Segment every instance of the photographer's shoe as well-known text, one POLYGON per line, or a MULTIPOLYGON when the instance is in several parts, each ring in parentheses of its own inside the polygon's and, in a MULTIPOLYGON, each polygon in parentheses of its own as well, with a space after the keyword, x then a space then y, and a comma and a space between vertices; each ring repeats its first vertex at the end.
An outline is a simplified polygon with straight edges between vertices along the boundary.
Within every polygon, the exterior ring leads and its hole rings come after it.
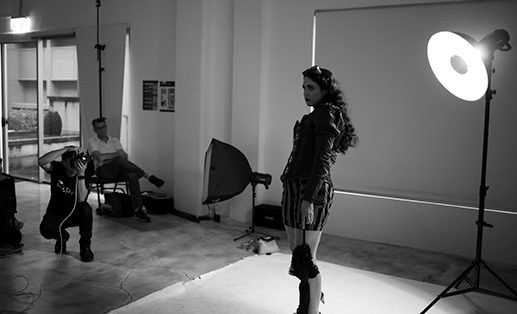
POLYGON ((17 253, 21 252, 24 245, 25 244, 21 243, 17 245, 12 245, 7 243, 5 244, 0 246, 0 254, 6 254, 17 253))
POLYGON ((81 261, 86 262, 90 262, 94 259, 94 255, 89 246, 81 246, 80 249, 80 253, 81 261))
POLYGON ((55 249, 55 253, 58 254, 63 253, 61 254, 66 253, 66 243, 69 239, 70 235, 69 234, 66 230, 63 230, 62 235, 63 241, 59 240, 61 239, 56 240, 55 249))
POLYGON ((150 222, 151 218, 146 215, 144 207, 142 207, 133 213, 133 219, 136 219, 145 222, 150 222))
POLYGON ((160 187, 164 185, 164 181, 153 175, 150 175, 148 178, 149 182, 153 184, 158 187, 160 187))

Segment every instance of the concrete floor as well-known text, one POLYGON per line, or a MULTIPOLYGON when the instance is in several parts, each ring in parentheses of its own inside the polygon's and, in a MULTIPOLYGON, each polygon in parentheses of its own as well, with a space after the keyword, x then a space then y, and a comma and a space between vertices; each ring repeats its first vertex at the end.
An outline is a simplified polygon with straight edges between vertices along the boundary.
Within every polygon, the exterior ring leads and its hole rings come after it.
MULTIPOLYGON (((25 246, 22 253, 0 257, 0 314, 15 313, 107 313, 178 282, 186 282, 254 254, 238 247, 242 244, 260 235, 233 240, 243 234, 248 225, 225 219, 218 223, 211 221, 192 222, 174 215, 150 215, 152 223, 144 223, 128 218, 111 218, 95 215, 92 248, 96 258, 90 263, 80 262, 77 227, 68 229, 71 235, 68 245, 68 253, 60 258, 54 252, 54 242, 41 237, 38 226, 49 199, 49 186, 24 181, 17 183, 18 214, 17 218, 26 224, 22 230, 25 246)), ((447 286, 470 265, 472 258, 455 256, 415 249, 332 236, 324 234, 318 253, 319 260, 393 276, 447 286)), ((512 287, 517 289, 517 265, 504 265, 487 261, 492 269, 512 287)), ((482 287, 506 294, 507 290, 492 276, 483 273, 482 287)), ((257 231, 280 237, 277 243, 283 253, 289 254, 285 236, 282 231, 266 229, 257 227, 257 231)), ((95 209, 97 203, 95 195, 90 195, 90 203, 95 209)))

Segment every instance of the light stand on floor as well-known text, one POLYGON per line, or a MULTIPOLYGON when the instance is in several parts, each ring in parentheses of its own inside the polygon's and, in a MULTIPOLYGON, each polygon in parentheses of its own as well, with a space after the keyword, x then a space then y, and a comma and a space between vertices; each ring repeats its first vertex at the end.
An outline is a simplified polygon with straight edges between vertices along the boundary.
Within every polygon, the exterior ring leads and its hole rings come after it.
POLYGON ((234 239, 236 241, 246 236, 250 236, 256 233, 271 237, 271 238, 278 239, 278 238, 269 235, 261 232, 255 231, 254 218, 255 220, 255 209, 256 189, 256 185, 259 183, 265 184, 266 190, 271 182, 271 175, 265 174, 253 173, 253 178, 251 183, 252 189, 252 218, 251 226, 247 229, 243 235, 234 239))
POLYGON ((205 154, 205 166, 203 182, 203 189, 202 204, 212 204, 227 200, 243 192, 249 183, 251 183, 252 189, 252 225, 246 230, 244 235, 234 239, 235 241, 249 235, 256 233, 254 224, 256 191, 257 184, 263 184, 267 190, 272 181, 271 175, 252 171, 250 164, 244 154, 236 148, 229 144, 225 143, 213 138, 209 147, 205 154))
MULTIPOLYGON (((442 298, 472 292, 478 292, 517 301, 517 292, 513 289, 482 260, 483 227, 487 227, 491 228, 494 226, 484 221, 485 204, 485 200, 488 188, 486 185, 486 176, 489 126, 490 102, 495 92, 491 88, 491 79, 493 71, 492 64, 495 50, 508 51, 511 47, 508 42, 509 36, 507 32, 503 30, 498 30, 483 39, 479 44, 474 43, 473 47, 478 48, 484 48, 485 55, 484 64, 486 68, 487 78, 485 93, 485 110, 481 176, 481 183, 479 193, 479 205, 477 225, 477 231, 476 254, 475 258, 469 267, 426 307, 421 313, 425 313, 442 298), (510 296, 486 289, 480 287, 481 276, 481 270, 482 266, 501 283, 514 296, 510 296), (463 289, 449 292, 452 288, 458 288, 464 280, 471 287, 463 289), (475 272, 473 280, 468 277, 471 272, 475 272)), ((453 91, 441 81, 441 79, 433 67, 431 56, 429 56, 431 66, 437 77, 447 89, 457 96, 463 99, 467 99, 462 96, 453 91)), ((455 34, 452 36, 458 36, 472 44, 472 39, 462 34, 455 34)), ((451 58, 451 65, 454 67, 452 63, 452 57, 463 57, 455 52, 451 58)), ((480 98, 474 99, 468 99, 472 101, 480 98)), ((431 47, 431 39, 429 44, 431 47)))

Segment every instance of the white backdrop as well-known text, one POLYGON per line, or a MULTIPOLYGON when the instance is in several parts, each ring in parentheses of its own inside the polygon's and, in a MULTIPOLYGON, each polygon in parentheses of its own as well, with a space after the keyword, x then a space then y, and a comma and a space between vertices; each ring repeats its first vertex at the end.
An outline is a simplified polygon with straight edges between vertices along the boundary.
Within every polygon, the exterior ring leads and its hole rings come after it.
MULTIPOLYGON (((476 2, 393 6, 359 9, 316 11, 316 36, 315 63, 330 69, 342 83, 350 105, 351 117, 357 128, 360 143, 345 158, 339 158, 332 172, 336 189, 467 205, 477 207, 480 182, 485 99, 468 103, 455 97, 442 87, 430 69, 426 52, 428 39, 436 32, 446 30, 464 33, 478 40, 499 28, 507 30, 511 37, 517 35, 517 1, 486 1, 476 2)), ((496 51, 493 65, 496 70, 491 86, 498 91, 491 103, 490 135, 487 176, 488 194, 486 203, 489 208, 517 211, 517 165, 517 109, 516 102, 517 48, 508 52, 496 51)))

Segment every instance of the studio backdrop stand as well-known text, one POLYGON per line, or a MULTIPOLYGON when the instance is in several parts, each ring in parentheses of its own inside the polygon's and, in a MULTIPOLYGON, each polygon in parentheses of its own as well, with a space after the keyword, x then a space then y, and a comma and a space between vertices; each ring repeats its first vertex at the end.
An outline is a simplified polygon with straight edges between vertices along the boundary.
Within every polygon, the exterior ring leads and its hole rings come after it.
MULTIPOLYGON (((486 178, 488 147, 488 143, 490 111, 490 102, 496 92, 491 89, 491 79, 494 72, 492 67, 493 55, 496 50, 506 51, 512 49, 508 42, 509 36, 506 31, 498 30, 504 32, 503 37, 506 41, 496 38, 498 41, 490 42, 496 36, 487 36, 480 44, 489 44, 488 55, 484 61, 488 77, 488 86, 485 93, 485 108, 481 176, 481 183, 479 191, 479 202, 477 228, 476 255, 470 266, 431 302, 420 314, 425 313, 442 298, 463 294, 470 292, 476 292, 512 300, 517 302, 517 292, 490 268, 482 258, 482 252, 483 232, 485 227, 493 228, 493 225, 486 222, 484 218, 485 208, 485 199, 489 188, 486 184, 486 178), (486 269, 489 273, 501 283, 511 294, 509 295, 485 289, 480 286, 481 280, 481 272, 482 268, 486 269), (463 281, 467 283, 469 287, 458 290, 463 281), (468 277, 473 272, 473 279, 468 277), (453 287, 457 290, 450 291, 453 287)), ((502 35, 500 33, 495 35, 502 35)))

